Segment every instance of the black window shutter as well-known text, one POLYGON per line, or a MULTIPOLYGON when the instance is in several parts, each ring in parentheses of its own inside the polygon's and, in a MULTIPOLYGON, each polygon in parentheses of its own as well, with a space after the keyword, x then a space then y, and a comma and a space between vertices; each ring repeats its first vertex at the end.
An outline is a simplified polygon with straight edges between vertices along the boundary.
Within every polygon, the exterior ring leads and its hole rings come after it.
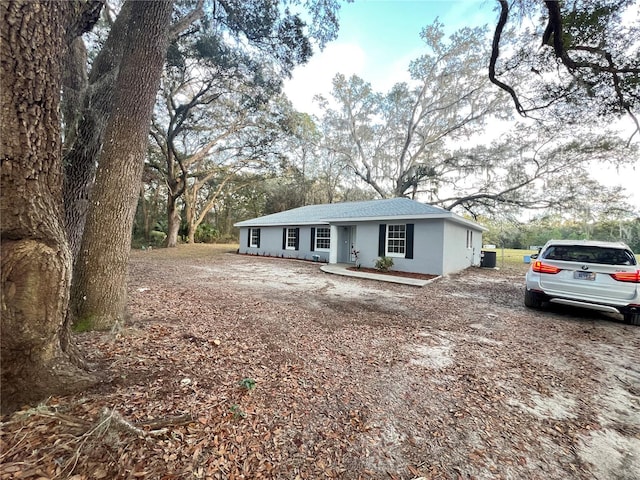
POLYGON ((283 228, 282 243, 282 249, 285 250, 287 245, 287 228, 283 228))
POLYGON ((295 228, 295 250, 299 250, 299 234, 300 230, 299 228, 295 228))
POLYGON ((261 229, 257 229, 257 248, 260 248, 261 230, 261 229))
POLYGON ((409 259, 413 259, 414 249, 414 224, 406 224, 406 237, 405 242, 406 240, 405 258, 409 259))
POLYGON ((252 229, 250 228, 248 228, 248 234, 247 247, 251 247, 251 243, 252 229))
POLYGON ((385 256, 385 252, 386 230, 386 224, 380 224, 379 227, 379 239, 378 252, 378 256, 381 257, 385 256))
POLYGON ((316 230, 315 227, 312 227, 311 230, 311 236, 310 247, 310 251, 315 251, 315 234, 316 230))

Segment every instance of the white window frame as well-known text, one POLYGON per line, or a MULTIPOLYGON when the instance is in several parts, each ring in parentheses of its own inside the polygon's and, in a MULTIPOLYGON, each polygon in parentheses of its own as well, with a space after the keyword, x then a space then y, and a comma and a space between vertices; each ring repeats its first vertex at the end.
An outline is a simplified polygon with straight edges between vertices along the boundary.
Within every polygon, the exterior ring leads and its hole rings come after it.
POLYGON ((258 248, 258 242, 260 235, 260 229, 258 228, 250 228, 249 230, 250 242, 249 247, 252 248, 258 248), (254 233, 256 234, 254 238, 254 233))
POLYGON ((331 231, 330 227, 320 227, 316 228, 315 237, 315 243, 314 247, 316 251, 330 251, 331 231), (326 247, 320 246, 320 240, 327 245, 326 247), (321 236, 321 231, 326 234, 321 236))
POLYGON ((385 249, 385 255, 389 257, 404 258, 406 254, 407 240, 407 229, 406 224, 387 224, 386 228, 385 249), (398 241, 398 252, 390 251, 390 241, 398 241), (392 230, 397 233, 402 235, 397 235, 391 236, 392 230), (395 227, 403 227, 397 229, 397 231, 395 227))
POLYGON ((466 234, 466 248, 468 249, 472 249, 473 247, 473 230, 467 229, 466 234))
POLYGON ((295 250, 296 248, 296 239, 297 237, 296 232, 296 228, 287 228, 286 241, 286 250, 295 250))

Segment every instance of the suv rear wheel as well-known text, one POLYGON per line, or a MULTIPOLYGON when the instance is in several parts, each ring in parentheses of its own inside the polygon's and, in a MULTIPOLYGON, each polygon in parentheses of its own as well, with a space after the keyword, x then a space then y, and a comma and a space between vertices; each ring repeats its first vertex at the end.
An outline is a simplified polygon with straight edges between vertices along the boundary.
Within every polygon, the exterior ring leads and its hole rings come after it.
POLYGON ((640 326, 640 313, 638 312, 627 312, 625 313, 624 314, 624 321, 632 325, 640 326))
POLYGON ((540 295, 538 293, 525 289, 524 301, 524 305, 529 308, 533 308, 537 309, 542 307, 542 300, 540 295))

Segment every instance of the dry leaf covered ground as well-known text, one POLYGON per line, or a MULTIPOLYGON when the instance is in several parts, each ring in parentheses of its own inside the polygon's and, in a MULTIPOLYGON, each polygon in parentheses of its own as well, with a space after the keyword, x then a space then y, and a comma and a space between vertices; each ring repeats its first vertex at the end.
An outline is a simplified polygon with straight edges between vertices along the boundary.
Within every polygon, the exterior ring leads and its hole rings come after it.
POLYGON ((75 480, 109 478, 188 479, 274 478, 415 479, 640 479, 640 328, 623 324, 618 317, 566 308, 531 311, 522 307, 523 269, 470 269, 419 288, 325 274, 313 263, 235 255, 210 246, 197 245, 132 254, 130 282, 130 322, 116 337, 108 333, 79 334, 79 343, 105 379, 95 387, 79 395, 55 398, 2 420, 0 478, 70 478, 75 480))

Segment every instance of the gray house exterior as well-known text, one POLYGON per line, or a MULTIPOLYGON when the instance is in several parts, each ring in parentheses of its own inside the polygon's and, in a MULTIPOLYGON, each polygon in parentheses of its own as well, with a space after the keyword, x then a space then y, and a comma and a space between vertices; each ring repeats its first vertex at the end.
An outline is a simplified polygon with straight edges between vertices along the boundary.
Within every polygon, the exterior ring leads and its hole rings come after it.
POLYGON ((239 253, 257 255, 313 260, 329 263, 343 263, 358 264, 364 267, 373 267, 377 259, 383 256, 392 257, 394 262, 393 270, 441 275, 457 272, 471 266, 480 265, 480 260, 483 226, 441 208, 404 198, 317 205, 311 205, 236 223, 240 231, 240 242, 239 253))

